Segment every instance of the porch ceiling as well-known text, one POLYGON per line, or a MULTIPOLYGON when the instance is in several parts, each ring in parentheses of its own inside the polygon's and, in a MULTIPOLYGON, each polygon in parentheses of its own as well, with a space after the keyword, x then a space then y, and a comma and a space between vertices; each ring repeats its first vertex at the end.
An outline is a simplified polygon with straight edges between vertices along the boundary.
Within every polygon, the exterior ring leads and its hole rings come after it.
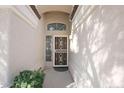
POLYGON ((37 7, 36 5, 38 12, 39 10, 40 15, 44 13, 49 12, 55 11, 64 12, 70 14, 71 14, 73 6, 74 5, 38 5, 37 7))

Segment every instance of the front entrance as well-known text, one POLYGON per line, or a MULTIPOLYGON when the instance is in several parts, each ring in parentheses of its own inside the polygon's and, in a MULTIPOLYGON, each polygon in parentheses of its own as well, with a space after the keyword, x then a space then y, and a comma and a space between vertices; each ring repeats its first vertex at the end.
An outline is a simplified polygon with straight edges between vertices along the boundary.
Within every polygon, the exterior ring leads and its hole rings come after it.
POLYGON ((68 65, 68 36, 64 35, 56 35, 58 36, 54 35, 56 36, 51 37, 53 36, 46 36, 46 64, 47 66, 60 67, 67 67, 68 65))

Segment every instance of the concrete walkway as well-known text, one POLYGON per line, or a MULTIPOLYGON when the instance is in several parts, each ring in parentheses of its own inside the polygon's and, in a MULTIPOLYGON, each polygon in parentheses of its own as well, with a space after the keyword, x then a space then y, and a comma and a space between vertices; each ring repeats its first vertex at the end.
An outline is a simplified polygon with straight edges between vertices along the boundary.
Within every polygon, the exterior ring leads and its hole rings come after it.
POLYGON ((66 88, 66 86, 73 82, 72 78, 69 71, 64 71, 62 72, 54 70, 51 66, 51 68, 47 68, 45 71, 45 77, 44 81, 43 88, 66 88))

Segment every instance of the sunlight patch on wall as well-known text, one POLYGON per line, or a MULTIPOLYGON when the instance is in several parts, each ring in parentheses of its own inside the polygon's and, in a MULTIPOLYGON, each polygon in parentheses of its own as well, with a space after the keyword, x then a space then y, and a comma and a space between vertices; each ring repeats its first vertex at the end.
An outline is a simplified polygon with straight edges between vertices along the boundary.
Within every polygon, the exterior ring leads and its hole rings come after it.
POLYGON ((93 61, 95 65, 97 72, 98 73, 99 73, 102 66, 103 66, 107 59, 109 54, 110 48, 109 46, 108 48, 104 48, 100 50, 95 54, 93 56, 93 61))
POLYGON ((124 39, 124 31, 120 31, 118 35, 117 40, 119 40, 124 39))
POLYGON ((7 81, 6 82, 7 78, 7 70, 8 70, 6 61, 1 58, 0 59, 0 87, 4 87, 4 86, 7 81))
POLYGON ((104 39, 104 28, 103 23, 100 23, 96 18, 96 22, 95 22, 93 31, 89 32, 88 37, 89 43, 89 47, 91 51, 91 53, 92 53, 98 50, 98 48, 100 48, 102 44, 103 44, 105 40, 104 39))
POLYGON ((101 83, 102 87, 119 87, 123 86, 123 79, 124 77, 123 73, 124 75, 124 71, 123 67, 115 65, 114 65, 112 69, 110 74, 109 75, 105 74, 102 74, 101 79, 101 83))
POLYGON ((88 75, 86 74, 88 73, 83 72, 85 73, 82 73, 81 77, 83 77, 79 80, 78 85, 80 87, 85 88, 88 87, 86 88, 90 87, 88 88, 93 87, 90 79, 88 75))
POLYGON ((8 74, 8 20, 7 15, 8 17, 8 13, 5 9, 5 12, 4 10, 0 10, 1 14, 0 12, 0 21, 1 19, 0 24, 0 87, 6 87, 7 86, 8 74), (1 12, 2 11, 4 12, 1 12))
POLYGON ((79 49, 78 42, 78 38, 76 34, 73 36, 73 38, 70 43, 70 50, 75 53, 78 53, 79 49))
POLYGON ((124 74, 124 70, 123 67, 115 65, 112 69, 111 74, 112 76, 111 77, 113 85, 116 85, 117 87, 121 87, 123 83, 124 74))
POLYGON ((91 24, 92 22, 91 21, 92 15, 91 15, 87 18, 86 23, 87 26, 91 24))
POLYGON ((93 79, 94 78, 92 69, 90 63, 87 68, 87 71, 91 78, 93 79))

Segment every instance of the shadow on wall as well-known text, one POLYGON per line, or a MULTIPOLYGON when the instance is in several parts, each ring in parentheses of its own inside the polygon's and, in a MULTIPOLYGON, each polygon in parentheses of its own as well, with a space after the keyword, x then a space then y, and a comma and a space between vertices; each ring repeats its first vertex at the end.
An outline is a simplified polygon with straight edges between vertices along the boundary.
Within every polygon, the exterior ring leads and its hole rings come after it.
POLYGON ((7 39, 8 35, 7 37, 7 32, 4 32, 4 30, 0 32, 0 87, 5 87, 6 84, 7 86, 7 73, 8 71, 7 72, 8 68, 7 59, 8 61, 7 57, 8 53, 8 47, 7 46, 8 42, 7 44, 8 37, 7 39))
POLYGON ((78 87, 124 87, 124 82, 123 84, 124 78, 124 62, 123 64, 124 58, 124 42, 123 44, 124 38, 124 29, 123 24, 124 26, 124 21, 122 20, 124 15, 122 13, 120 16, 120 13, 124 12, 123 7, 124 6, 97 6, 96 10, 88 17, 86 21, 81 24, 72 34, 72 38, 70 41, 70 65, 72 66, 73 74, 75 81, 76 82, 77 82, 78 87))

